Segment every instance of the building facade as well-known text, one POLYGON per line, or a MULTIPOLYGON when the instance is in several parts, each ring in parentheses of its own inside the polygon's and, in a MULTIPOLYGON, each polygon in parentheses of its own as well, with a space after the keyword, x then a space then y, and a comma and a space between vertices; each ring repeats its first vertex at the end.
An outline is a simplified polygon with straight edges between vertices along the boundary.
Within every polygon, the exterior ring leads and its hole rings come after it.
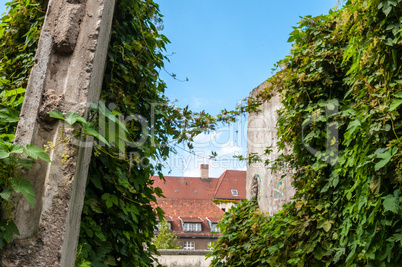
MULTIPOLYGON (((183 249, 190 250, 206 250, 220 235, 217 225, 224 212, 237 203, 242 199, 246 199, 246 171, 226 171, 218 178, 213 178, 209 177, 208 165, 203 163, 200 167, 200 177, 185 177, 165 176, 165 180, 161 180, 158 176, 150 177, 154 182, 154 187, 161 188, 165 198, 157 198, 157 206, 161 208, 165 213, 165 218, 171 224, 171 229, 177 238, 179 244, 183 249)), ((154 234, 158 234, 157 230, 154 234)))

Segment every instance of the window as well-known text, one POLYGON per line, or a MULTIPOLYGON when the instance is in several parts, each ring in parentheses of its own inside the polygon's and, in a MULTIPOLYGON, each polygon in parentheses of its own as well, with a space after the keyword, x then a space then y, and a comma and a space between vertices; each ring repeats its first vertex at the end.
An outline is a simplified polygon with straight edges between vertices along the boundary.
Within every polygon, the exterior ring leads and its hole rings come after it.
POLYGON ((185 241, 184 244, 183 248, 186 250, 195 250, 195 242, 191 241, 185 241))
MULTIPOLYGON (((157 222, 159 223, 155 226, 155 230, 153 231, 161 231, 162 224, 161 222, 157 222)), ((172 229, 171 230, 172 225, 170 221, 168 221, 167 224, 168 230, 171 231, 172 229)))
POLYGON ((212 242, 209 242, 207 248, 207 250, 213 250, 213 246, 212 248, 213 244, 212 242))
POLYGON ((201 223, 184 223, 183 226, 183 231, 188 232, 201 232, 201 223))
POLYGON ((217 227, 217 223, 211 223, 211 232, 219 232, 219 227, 217 227))
POLYGON ((233 196, 238 196, 239 194, 238 195, 238 190, 232 189, 231 191, 233 196))

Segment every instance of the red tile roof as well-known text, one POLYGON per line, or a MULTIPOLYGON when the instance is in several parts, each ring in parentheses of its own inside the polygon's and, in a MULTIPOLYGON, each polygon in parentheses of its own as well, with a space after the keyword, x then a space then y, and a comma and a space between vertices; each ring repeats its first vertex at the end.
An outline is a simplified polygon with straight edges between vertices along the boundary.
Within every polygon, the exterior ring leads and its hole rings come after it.
POLYGON ((210 228, 209 223, 206 217, 211 218, 221 218, 224 212, 215 204, 210 200, 206 200, 194 199, 190 200, 184 199, 165 199, 159 198, 156 205, 166 212, 164 213, 169 216, 173 219, 172 226, 172 230, 175 231, 175 235, 180 237, 189 236, 199 236, 210 237, 219 236, 219 233, 212 234, 210 228), (179 217, 185 222, 201 222, 202 226, 202 232, 184 232, 179 217))
POLYGON ((210 223, 216 223, 223 216, 223 212, 216 204, 211 201, 215 198, 218 199, 229 199, 238 200, 246 198, 246 171, 226 171, 218 178, 202 179, 198 177, 182 177, 166 176, 165 181, 160 179, 159 176, 152 176, 151 178, 154 182, 153 187, 161 187, 163 194, 166 198, 157 198, 157 203, 154 207, 159 206, 165 213, 165 218, 169 218, 172 223, 172 229, 177 237, 204 237, 215 238, 221 234, 217 233, 211 234, 210 223), (202 228, 202 232, 184 232, 182 228, 182 222, 201 222, 202 228), (233 196, 231 189, 238 191, 238 196, 233 196))
POLYGON ((199 217, 182 217, 178 216, 181 217, 178 219, 180 219, 184 222, 201 222, 204 220, 199 217))
POLYGON ((213 196, 218 180, 217 178, 202 179, 197 177, 182 177, 166 176, 164 181, 159 178, 159 176, 152 176, 151 178, 154 182, 154 187, 160 187, 162 190, 165 197, 169 199, 205 199, 212 200, 213 196))
POLYGON ((246 199, 246 171, 227 170, 219 177, 219 181, 215 189, 213 196, 214 199, 224 199, 237 200, 246 199), (232 190, 237 190, 238 196, 232 195, 232 190))

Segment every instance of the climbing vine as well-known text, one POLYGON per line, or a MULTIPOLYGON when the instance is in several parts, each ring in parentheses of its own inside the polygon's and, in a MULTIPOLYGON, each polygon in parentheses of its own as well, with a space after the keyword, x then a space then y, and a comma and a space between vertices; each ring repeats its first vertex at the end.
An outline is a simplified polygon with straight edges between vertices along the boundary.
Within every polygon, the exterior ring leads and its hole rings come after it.
POLYGON ((292 33, 289 41, 293 42, 292 53, 278 64, 279 71, 268 80, 268 87, 260 93, 260 99, 269 98, 275 91, 281 95, 283 108, 279 112, 277 127, 280 150, 292 147, 292 154, 282 154, 275 162, 267 163, 274 170, 289 166, 295 171, 292 184, 297 191, 294 200, 273 216, 261 215, 253 201, 240 204, 223 219, 220 227, 225 230, 222 238, 215 244, 212 266, 399 266, 402 261, 402 199, 401 195, 402 183, 401 171, 402 155, 400 138, 402 133, 401 109, 402 99, 402 75, 401 71, 402 45, 402 0, 350 0, 342 8, 317 17, 305 16, 292 33), (309 153, 308 147, 316 149, 317 153, 309 153))
POLYGON ((13 208, 11 200, 12 194, 18 195, 21 194, 33 207, 35 193, 30 183, 18 174, 17 170, 21 168, 31 168, 32 163, 39 158, 46 161, 50 161, 48 155, 40 148, 33 145, 28 145, 24 147, 12 143, 14 139, 16 127, 19 119, 19 114, 24 99, 24 95, 29 73, 33 65, 33 58, 39 36, 44 14, 45 1, 14 1, 6 4, 9 10, 8 14, 1 17, 0 32, 0 136, 0 197, 1 213, 3 216, 0 221, 0 248, 4 246, 4 241, 8 243, 12 240, 14 234, 20 234, 12 219, 12 212, 13 208))
MULTIPOLYGON (((194 136, 203 131, 213 129, 215 119, 203 112, 197 113, 174 106, 164 95, 166 85, 159 79, 158 70, 163 69, 164 47, 169 40, 158 31, 162 22, 157 4, 150 0, 117 0, 115 11, 106 69, 101 96, 102 102, 94 109, 88 121, 70 112, 63 114, 53 110, 49 116, 63 120, 69 124, 77 124, 84 134, 94 135, 98 140, 91 162, 83 211, 77 261, 77 266, 150 266, 155 260, 152 255, 157 253, 155 247, 152 243, 153 231, 156 224, 156 217, 163 218, 161 209, 155 209, 150 204, 156 201, 155 196, 161 196, 161 189, 153 187, 150 176, 156 174, 162 178, 161 170, 163 162, 174 149, 174 143, 188 142, 189 147, 194 136), (99 122, 102 117, 107 121, 102 127, 99 122)), ((44 150, 33 146, 24 148, 12 144, 25 91, 48 1, 30 0, 14 0, 8 3, 8 14, 3 17, 0 26, 1 43, 0 80, 0 150, 2 211, 9 210, 11 215, 0 223, 0 240, 11 241, 13 234, 18 234, 18 230, 12 222, 12 208, 9 199, 10 191, 20 192, 26 197, 32 199, 34 193, 30 184, 13 179, 17 165, 24 163, 25 168, 37 158, 47 159, 44 150), (25 152, 28 157, 25 162, 17 155, 25 152), (10 161, 14 164, 10 170, 10 161)))

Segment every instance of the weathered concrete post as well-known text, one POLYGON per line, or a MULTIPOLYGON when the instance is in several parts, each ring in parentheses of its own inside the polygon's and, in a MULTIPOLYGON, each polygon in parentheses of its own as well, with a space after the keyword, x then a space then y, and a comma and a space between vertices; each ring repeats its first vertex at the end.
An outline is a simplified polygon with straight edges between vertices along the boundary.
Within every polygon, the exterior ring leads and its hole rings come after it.
MULTIPOLYGON (((48 112, 53 110, 72 111, 87 117, 89 103, 98 101, 102 84, 111 29, 115 0, 50 0, 35 59, 35 64, 31 72, 16 135, 15 142, 22 145, 33 144, 42 147, 49 142, 57 143, 63 138, 71 136, 71 130, 65 129, 62 123, 49 117, 48 112)), ((33 184, 36 196, 34 209, 22 198, 14 198, 16 208, 14 213, 15 221, 21 234, 1 253, 1 266, 74 266, 87 174, 92 150, 92 146, 78 147, 70 141, 50 151, 51 164, 38 160, 31 169, 21 175, 33 184), (59 155, 63 153, 70 157, 64 163, 59 155)))

